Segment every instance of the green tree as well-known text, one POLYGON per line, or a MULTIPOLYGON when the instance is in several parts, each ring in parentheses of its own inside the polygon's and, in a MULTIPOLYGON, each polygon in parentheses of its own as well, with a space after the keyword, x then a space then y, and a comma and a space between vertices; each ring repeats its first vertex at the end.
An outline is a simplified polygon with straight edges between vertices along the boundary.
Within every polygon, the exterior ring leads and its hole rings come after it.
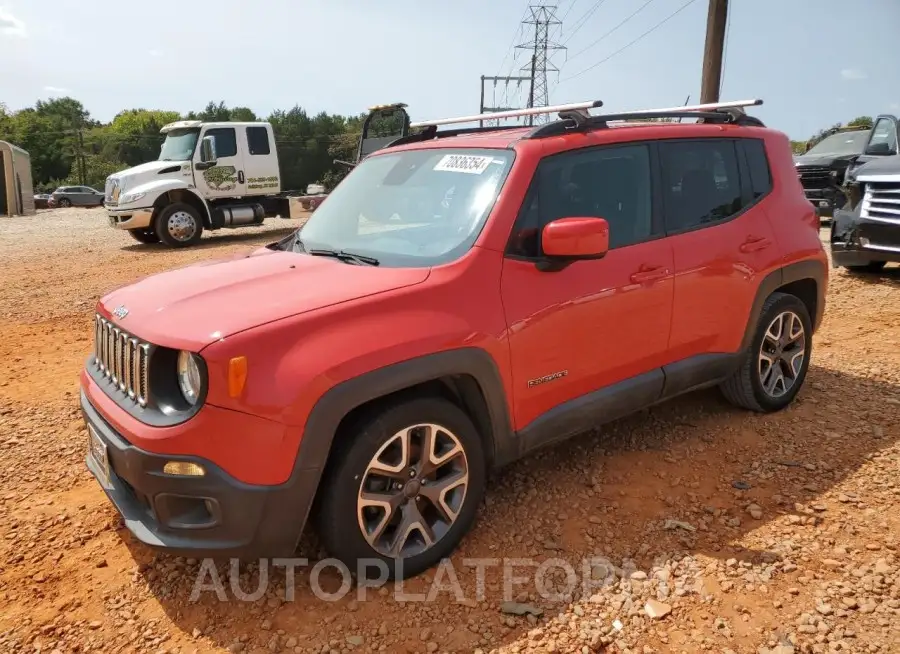
POLYGON ((873 127, 874 121, 872 117, 868 116, 860 116, 850 121, 846 124, 849 127, 864 127, 870 129, 873 127))

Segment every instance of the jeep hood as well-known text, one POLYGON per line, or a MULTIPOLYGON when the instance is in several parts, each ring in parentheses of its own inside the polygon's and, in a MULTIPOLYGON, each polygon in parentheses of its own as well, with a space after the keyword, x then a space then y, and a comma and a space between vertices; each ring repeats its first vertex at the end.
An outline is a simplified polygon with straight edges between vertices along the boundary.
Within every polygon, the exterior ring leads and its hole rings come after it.
POLYGON ((430 268, 386 268, 349 264, 330 258, 297 253, 278 252, 263 248, 249 254, 245 253, 232 258, 204 262, 154 275, 113 291, 100 299, 101 312, 123 329, 149 342, 169 347, 196 351, 227 336, 283 318, 424 282, 429 274, 430 268), (119 314, 127 312, 121 319, 115 316, 119 314))

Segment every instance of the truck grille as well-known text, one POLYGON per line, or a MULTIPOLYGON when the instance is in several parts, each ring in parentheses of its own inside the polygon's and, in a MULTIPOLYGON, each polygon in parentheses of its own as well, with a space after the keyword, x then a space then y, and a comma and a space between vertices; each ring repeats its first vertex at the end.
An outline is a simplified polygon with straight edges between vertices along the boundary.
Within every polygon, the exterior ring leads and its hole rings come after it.
POLYGON ((900 225, 900 182, 866 182, 860 217, 875 221, 900 225))
POLYGON ((149 344, 138 339, 121 329, 99 315, 95 315, 95 339, 94 362, 100 372, 115 384, 119 392, 143 407, 147 404, 149 380, 149 344))
POLYGON ((814 166, 798 166, 797 171, 804 189, 824 189, 830 187, 832 179, 831 171, 828 167, 814 166))

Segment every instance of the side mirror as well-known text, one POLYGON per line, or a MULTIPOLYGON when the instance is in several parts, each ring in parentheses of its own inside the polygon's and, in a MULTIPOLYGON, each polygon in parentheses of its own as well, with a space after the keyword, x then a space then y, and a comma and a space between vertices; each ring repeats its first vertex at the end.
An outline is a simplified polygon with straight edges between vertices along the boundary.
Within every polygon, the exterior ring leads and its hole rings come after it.
MULTIPOLYGON (((565 265, 573 261, 584 260, 594 260, 602 258, 607 254, 609 246, 609 226, 605 219, 597 217, 571 217, 558 219, 545 225, 542 231, 541 244, 545 259, 548 263, 565 265)), ((559 269, 559 265, 550 265, 547 270, 559 269)))
POLYGON ((200 159, 202 163, 207 163, 216 161, 217 157, 216 152, 215 136, 206 136, 201 140, 200 149, 200 159))
POLYGON ((886 156, 894 154, 889 143, 885 142, 878 142, 880 143, 871 144, 866 148, 866 155, 886 156))

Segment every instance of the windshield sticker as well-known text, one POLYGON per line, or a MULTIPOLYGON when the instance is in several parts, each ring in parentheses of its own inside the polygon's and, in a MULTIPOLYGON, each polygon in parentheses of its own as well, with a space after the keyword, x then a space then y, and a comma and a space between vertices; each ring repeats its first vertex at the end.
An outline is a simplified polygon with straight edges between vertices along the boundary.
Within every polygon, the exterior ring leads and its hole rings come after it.
POLYGON ((435 171, 459 172, 479 175, 483 173, 494 160, 494 158, 490 156, 458 155, 445 155, 434 167, 435 171))

